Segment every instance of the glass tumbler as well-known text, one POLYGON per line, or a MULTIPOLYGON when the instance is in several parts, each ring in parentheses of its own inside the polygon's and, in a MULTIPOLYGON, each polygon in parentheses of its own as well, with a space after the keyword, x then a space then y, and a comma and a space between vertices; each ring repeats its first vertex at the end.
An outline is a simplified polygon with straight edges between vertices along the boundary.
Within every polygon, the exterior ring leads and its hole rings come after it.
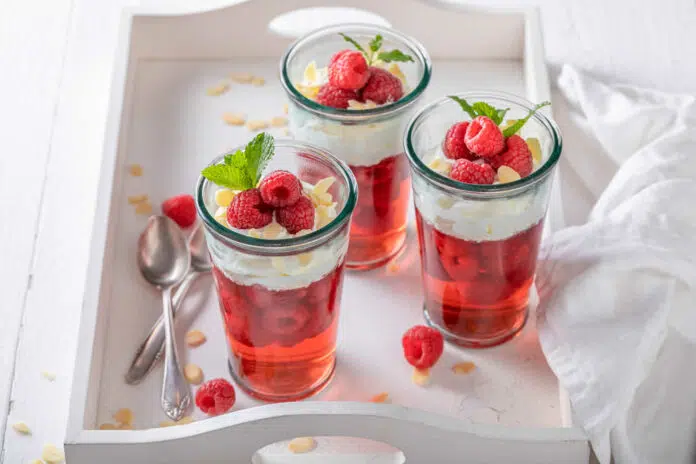
POLYGON ((384 264, 404 247, 410 187, 408 163, 402 149, 402 135, 414 104, 429 84, 431 72, 430 59, 422 45, 413 39, 390 29, 367 25, 346 24, 319 29, 301 38, 291 46, 281 60, 281 81, 289 99, 289 128, 293 137, 325 148, 348 165, 356 177, 360 194, 353 216, 346 266, 353 269, 371 269, 384 264), (353 48, 338 33, 343 33, 365 44, 378 34, 383 36, 383 50, 398 49, 413 57, 414 62, 397 63, 407 82, 403 97, 395 102, 368 109, 343 109, 324 106, 307 97, 299 90, 297 84, 303 81, 306 66, 313 61, 322 65, 327 64, 332 55, 342 49, 353 48))
MULTIPOLYGON (((535 138, 539 141, 541 156, 535 170, 528 176, 510 183, 483 185, 461 183, 432 170, 422 161, 440 150, 446 132, 451 125, 469 118, 455 101, 445 97, 422 109, 411 121, 404 137, 404 144, 413 174, 413 187, 420 248, 424 294, 424 315, 429 324, 440 330, 447 339, 460 345, 475 348, 493 346, 507 341, 522 329, 528 316, 529 291, 534 277, 545 215, 547 210, 554 169, 561 153, 562 141, 556 124, 538 112, 527 122, 518 135, 535 138)), ((483 101, 497 108, 510 108, 505 119, 521 119, 534 105, 524 99, 498 92, 473 92, 458 95, 470 102, 483 101)))
MULTIPOLYGON (((229 365, 232 376, 241 388, 254 397, 267 401, 291 401, 309 396, 324 388, 334 373, 337 329, 343 274, 351 216, 357 200, 357 190, 355 178, 347 166, 322 149, 294 141, 276 139, 275 154, 266 170, 268 172, 280 169, 292 172, 302 181, 314 184, 328 176, 336 179, 328 190, 336 204, 337 216, 325 226, 304 235, 283 239, 256 238, 232 230, 215 219, 215 192, 218 187, 201 177, 196 188, 196 201, 198 213, 204 225, 207 244, 212 260, 214 277, 229 348, 229 365)), ((211 164, 223 163, 222 155, 211 164)))

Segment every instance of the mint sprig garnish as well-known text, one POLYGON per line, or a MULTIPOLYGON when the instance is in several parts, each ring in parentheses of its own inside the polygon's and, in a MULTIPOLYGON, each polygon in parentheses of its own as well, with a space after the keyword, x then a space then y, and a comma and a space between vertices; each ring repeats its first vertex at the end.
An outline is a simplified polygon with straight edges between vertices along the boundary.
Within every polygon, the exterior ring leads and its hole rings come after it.
MULTIPOLYGON (((485 116, 491 119, 497 125, 501 124, 509 108, 501 109, 496 108, 485 102, 476 102, 470 105, 465 99, 455 96, 449 96, 449 98, 458 103, 462 109, 471 116, 472 119, 478 116, 485 116)), ((519 131, 533 115, 541 108, 550 105, 550 102, 546 101, 535 106, 528 114, 525 118, 517 120, 515 123, 506 128, 503 132, 504 137, 510 137, 519 131)))
POLYGON ((369 50, 365 50, 356 40, 342 33, 339 33, 345 40, 353 45, 357 50, 361 52, 367 61, 368 65, 372 65, 379 61, 386 63, 397 62, 413 62, 414 60, 411 56, 406 54, 399 50, 395 49, 388 51, 381 51, 383 41, 383 37, 378 34, 369 42, 368 46, 369 50))
POLYGON ((274 154, 274 139, 271 135, 264 132, 259 134, 241 150, 225 155, 223 164, 218 164, 206 167, 202 172, 202 176, 217 185, 234 190, 247 190, 253 188, 257 185, 264 170, 274 154))
POLYGON ((502 132, 505 137, 510 137, 520 130, 529 119, 541 108, 550 105, 550 102, 546 101, 536 105, 532 110, 531 109, 525 118, 516 121, 515 123, 508 127, 502 132))

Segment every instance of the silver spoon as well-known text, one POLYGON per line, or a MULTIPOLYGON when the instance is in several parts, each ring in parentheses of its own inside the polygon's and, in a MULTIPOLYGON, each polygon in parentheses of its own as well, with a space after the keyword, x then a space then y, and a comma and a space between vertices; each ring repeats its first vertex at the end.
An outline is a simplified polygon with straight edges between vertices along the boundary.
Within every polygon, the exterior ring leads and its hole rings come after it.
POLYGON ((162 291, 163 311, 165 334, 165 365, 161 401, 164 411, 169 418, 176 421, 181 418, 190 404, 191 398, 189 386, 182 373, 177 354, 173 330, 174 326, 171 299, 171 289, 183 279, 190 267, 190 257, 187 242, 181 230, 175 222, 165 216, 151 216, 146 228, 139 238, 138 247, 138 263, 142 274, 147 281, 156 286, 162 291))
MULTIPOLYGON (((139 347, 125 377, 125 381, 130 385, 138 384, 152 369, 161 358, 164 351, 164 345, 165 337, 163 316, 160 316, 152 328, 148 336, 139 347)), ((203 229, 199 224, 192 233, 189 239, 189 246, 191 261, 191 266, 188 273, 173 294, 172 304, 175 315, 179 310, 182 302, 192 283, 201 275, 211 271, 212 267, 206 245, 203 229)))

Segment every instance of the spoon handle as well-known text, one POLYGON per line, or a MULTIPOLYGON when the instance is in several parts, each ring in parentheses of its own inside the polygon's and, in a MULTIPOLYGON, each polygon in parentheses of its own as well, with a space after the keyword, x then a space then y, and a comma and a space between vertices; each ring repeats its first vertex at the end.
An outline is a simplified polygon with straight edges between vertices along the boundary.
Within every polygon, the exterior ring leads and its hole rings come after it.
POLYGON ((182 417, 189 406, 191 401, 191 397, 189 385, 183 375, 179 362, 175 343, 173 314, 171 296, 171 288, 168 287, 162 290, 164 324, 165 330, 165 359, 164 374, 161 401, 164 412, 171 420, 178 421, 182 417))
MULTIPOLYGON (((154 366, 161 358, 164 353, 165 332, 163 315, 160 315, 147 337, 136 351, 131 364, 125 376, 126 383, 133 385, 137 384, 151 371, 154 366)), ((172 300, 172 305, 176 313, 179 310, 182 302, 191 285, 200 273, 196 271, 190 271, 175 291, 172 300)))

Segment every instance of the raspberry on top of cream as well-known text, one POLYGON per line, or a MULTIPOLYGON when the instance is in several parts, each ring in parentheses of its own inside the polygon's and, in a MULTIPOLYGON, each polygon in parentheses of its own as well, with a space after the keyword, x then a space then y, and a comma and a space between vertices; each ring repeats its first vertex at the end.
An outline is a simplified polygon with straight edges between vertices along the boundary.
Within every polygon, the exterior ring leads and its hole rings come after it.
POLYGON ((398 101, 406 93, 407 87, 406 77, 397 62, 413 61, 412 57, 398 50, 382 51, 383 38, 379 34, 364 46, 342 33, 345 40, 353 45, 357 50, 343 49, 333 55, 327 66, 319 68, 315 61, 311 61, 305 69, 302 81, 295 84, 296 89, 306 97, 323 105, 342 109, 359 110, 372 108, 398 101))
MULTIPOLYGON (((259 239, 288 239, 304 235, 323 228, 333 221, 338 215, 338 204, 331 193, 331 187, 338 180, 334 177, 326 177, 313 184, 299 180, 295 175, 287 171, 276 170, 261 178, 261 174, 274 154, 274 140, 269 134, 261 133, 244 148, 225 157, 224 162, 204 168, 202 175, 219 187, 208 201, 209 209, 215 210, 214 217, 218 223, 238 233, 259 239)), ((285 256, 270 256, 250 253, 224 245, 215 240, 209 241, 209 248, 214 265, 231 280, 244 285, 260 284, 270 289, 280 290, 305 287, 335 269, 345 254, 348 245, 347 234, 343 234, 307 252, 285 256)))
POLYGON ((546 102, 536 105, 523 119, 502 121, 508 109, 497 109, 484 102, 476 102, 472 104, 461 98, 453 96, 449 97, 458 103, 465 112, 471 116, 472 120, 458 122, 449 128, 439 149, 430 157, 424 160, 428 167, 438 173, 463 183, 476 184, 496 184, 513 182, 528 176, 541 165, 542 159, 541 146, 539 140, 533 137, 525 139, 516 134, 534 114, 539 109, 550 104, 546 102))

